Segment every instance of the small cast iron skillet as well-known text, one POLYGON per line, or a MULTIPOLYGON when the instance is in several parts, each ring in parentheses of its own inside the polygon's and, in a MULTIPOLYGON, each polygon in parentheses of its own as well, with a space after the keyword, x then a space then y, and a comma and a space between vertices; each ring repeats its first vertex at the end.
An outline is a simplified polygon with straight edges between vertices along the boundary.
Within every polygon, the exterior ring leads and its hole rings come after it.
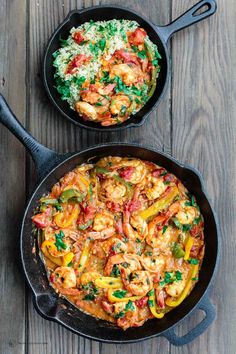
POLYGON ((217 6, 215 0, 202 0, 185 13, 174 21, 166 26, 158 26, 150 22, 149 20, 133 11, 121 7, 109 5, 103 6, 96 6, 81 10, 75 10, 69 13, 65 19, 56 30, 49 41, 46 48, 43 63, 43 79, 45 88, 50 99, 60 113, 72 122, 82 127, 100 131, 116 131, 130 127, 141 126, 147 117, 160 101, 168 82, 170 74, 170 60, 167 48, 167 43, 170 37, 176 32, 182 29, 200 21, 210 16, 216 12, 217 6), (119 19, 136 20, 140 26, 146 30, 151 40, 157 45, 162 58, 160 62, 161 70, 157 82, 157 86, 153 95, 143 108, 129 119, 123 123, 119 125, 108 127, 103 127, 96 123, 88 121, 84 121, 78 114, 70 108, 68 103, 62 100, 55 87, 55 81, 54 76, 55 70, 52 63, 54 59, 52 55, 60 46, 59 38, 68 38, 71 27, 77 27, 85 22, 92 20, 97 21, 119 19), (198 11, 204 8, 206 7, 205 11, 199 14, 198 11))
POLYGON ((104 144, 89 148, 76 153, 61 155, 41 145, 25 130, 11 111, 4 99, 0 95, 0 120, 25 146, 32 156, 36 165, 39 181, 26 207, 21 228, 21 257, 25 274, 29 284, 34 294, 34 305, 40 315, 49 320, 56 321, 76 333, 88 338, 109 343, 127 343, 139 341, 156 336, 164 336, 175 345, 182 345, 188 343, 205 331, 215 318, 215 310, 209 299, 209 288, 216 272, 216 267, 219 257, 219 243, 220 232, 216 216, 208 200, 201 176, 198 171, 188 166, 183 165, 168 155, 162 153, 155 149, 133 144, 124 144, 120 143, 104 144), (191 293, 180 306, 170 312, 161 320, 149 320, 142 327, 132 328, 124 331, 106 321, 96 319, 82 312, 64 298, 58 296, 48 282, 44 266, 37 252, 31 253, 35 243, 35 237, 32 233, 32 226, 31 217, 39 199, 44 193, 49 191, 56 182, 65 174, 70 171, 77 165, 85 162, 90 158, 95 156, 98 158, 110 155, 131 156, 152 161, 162 166, 179 178, 190 192, 195 195, 205 221, 205 240, 206 248, 205 255, 200 273, 200 280, 196 285, 191 293), (175 326, 184 318, 197 309, 202 309, 205 313, 205 317, 197 326, 182 337, 177 336, 174 331, 175 326))

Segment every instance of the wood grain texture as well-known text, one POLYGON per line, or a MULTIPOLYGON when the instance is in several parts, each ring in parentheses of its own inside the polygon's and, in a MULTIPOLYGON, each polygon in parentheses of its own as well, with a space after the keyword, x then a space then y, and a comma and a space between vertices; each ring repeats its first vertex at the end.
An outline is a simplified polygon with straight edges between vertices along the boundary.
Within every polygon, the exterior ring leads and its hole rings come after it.
MULTIPOLYGON (((25 154, 24 149, 16 139, 4 128, 0 125, 0 165, 1 169, 0 176, 0 188, 1 192, 0 205, 0 286, 0 352, 5 354, 12 353, 20 354, 24 351, 25 345, 25 284, 20 262, 19 249, 19 236, 20 226, 25 199, 25 154)), ((0 6, 0 93, 4 95, 23 124, 25 120, 25 37, 26 24, 25 1, 13 1, 1 0, 0 6), (17 22, 15 20, 20 12, 21 14, 17 22)))
MULTIPOLYGON (((182 348, 171 348, 171 354, 184 353, 234 353, 236 344, 236 299, 232 267, 235 262, 235 236, 233 232, 235 228, 235 178, 236 166, 235 162, 236 142, 236 123, 234 115, 236 91, 236 75, 235 68, 236 44, 234 36, 236 30, 235 23, 236 9, 234 0, 226 2, 218 2, 218 11, 216 15, 205 21, 176 35, 173 41, 172 112, 173 135, 172 140, 172 154, 177 158, 198 168, 203 175, 209 195, 220 218, 223 239, 220 269, 212 295, 212 301, 217 307, 217 319, 205 334, 191 344, 182 348)), ((174 17, 180 14, 186 9, 186 1, 181 0, 173 2, 172 11, 174 17)), ((198 322, 200 314, 196 314, 179 329, 180 334, 193 324, 198 322)), ((190 5, 196 1, 189 1, 190 5)))
MULTIPOLYGON (((201 353, 214 354, 234 354, 236 345, 236 292, 234 284, 235 241, 233 237, 235 208, 236 146, 236 124, 233 114, 236 107, 236 22, 236 7, 233 0, 219 3, 217 15, 175 35, 170 47, 172 55, 172 78, 164 99, 142 127, 115 133, 97 133, 78 128, 66 121, 52 106, 47 97, 42 85, 41 70, 44 47, 53 31, 64 18, 71 9, 103 4, 119 4, 135 10, 146 16, 155 23, 163 25, 181 14, 197 0, 172 0, 136 0, 103 0, 64 0, 0 0, 0 89, 7 99, 18 117, 32 134, 42 143, 60 152, 74 151, 103 142, 118 141, 137 142, 141 144, 151 145, 171 154, 183 162, 190 163, 201 171, 214 206, 220 217, 223 234, 223 245, 221 266, 212 295, 212 301, 217 307, 217 319, 209 330, 191 344, 177 349, 161 337, 141 343, 123 346, 96 343, 73 334, 56 324, 42 319, 33 308, 30 290, 25 294, 24 280, 18 260, 18 244, 15 242, 23 209, 25 185, 28 195, 34 186, 34 168, 28 156, 26 161, 23 147, 0 125, 0 183, 2 195, 0 202, 0 272, 1 276, 0 319, 0 353, 35 354, 155 354, 201 353)), ((181 336, 202 319, 203 313, 196 313, 175 330, 181 336)))

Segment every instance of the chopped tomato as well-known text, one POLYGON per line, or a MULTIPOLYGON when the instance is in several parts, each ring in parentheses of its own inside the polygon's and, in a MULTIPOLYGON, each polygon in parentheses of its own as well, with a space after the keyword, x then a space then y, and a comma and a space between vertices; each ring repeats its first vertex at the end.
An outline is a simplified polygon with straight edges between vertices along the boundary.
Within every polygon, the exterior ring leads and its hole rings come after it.
POLYGON ((136 45, 138 45, 143 44, 144 40, 147 35, 147 34, 145 30, 141 28, 137 28, 135 31, 128 36, 129 43, 136 45))
POLYGON ((93 92, 97 92, 97 88, 95 84, 90 84, 89 86, 89 90, 93 92))
POLYGON ((83 54, 77 54, 68 65, 67 67, 66 74, 73 74, 77 71, 75 70, 84 63, 90 61, 91 57, 87 57, 83 54))
POLYGON ((91 205, 84 204, 86 203, 82 203, 80 204, 82 213, 80 215, 78 219, 77 224, 86 224, 86 223, 94 218, 96 212, 96 208, 90 204, 91 205))
POLYGON ((124 205, 124 210, 128 212, 133 212, 139 210, 141 206, 141 202, 137 199, 129 201, 125 204, 124 205))
POLYGON ((158 177, 162 174, 165 173, 165 169, 164 168, 161 168, 157 169, 152 172, 152 176, 154 177, 158 177))
POLYGON ((80 44, 84 39, 82 33, 78 31, 79 32, 74 32, 74 34, 72 36, 73 40, 78 44, 80 44))
POLYGON ((49 217, 46 212, 38 214, 37 214, 32 217, 32 221, 33 221, 36 227, 41 229, 45 228, 50 225, 50 222, 49 217))
POLYGON ((135 53, 131 53, 126 51, 122 49, 115 51, 115 56, 124 60, 124 62, 129 63, 133 63, 138 65, 139 63, 138 59, 135 53))
POLYGON ((203 226, 203 222, 199 223, 201 224, 195 225, 193 226, 190 231, 190 234, 194 237, 198 236, 199 234, 202 230, 203 226))
POLYGON ((123 169, 120 171, 119 172, 120 177, 122 177, 125 181, 129 181, 131 179, 132 175, 133 174, 135 170, 134 167, 130 167, 132 166, 128 167, 127 167, 123 169))
POLYGON ((114 309, 114 305, 107 302, 108 301, 103 301, 102 300, 101 305, 104 311, 110 314, 113 313, 114 309))
POLYGON ((121 211, 121 207, 119 203, 114 202, 110 201, 107 201, 106 204, 107 208, 114 212, 119 212, 121 211))
POLYGON ((135 303, 137 306, 137 307, 141 308, 145 307, 148 301, 148 297, 146 296, 140 299, 135 301, 135 303))
POLYGON ((165 182, 173 182, 177 179, 176 178, 174 175, 170 174, 166 174, 163 178, 165 182))
POLYGON ((103 94, 107 95, 111 93, 114 89, 116 85, 117 84, 108 84, 103 90, 103 94))
POLYGON ((156 293, 157 304, 159 308, 164 309, 165 307, 165 301, 166 293, 162 290, 156 293))

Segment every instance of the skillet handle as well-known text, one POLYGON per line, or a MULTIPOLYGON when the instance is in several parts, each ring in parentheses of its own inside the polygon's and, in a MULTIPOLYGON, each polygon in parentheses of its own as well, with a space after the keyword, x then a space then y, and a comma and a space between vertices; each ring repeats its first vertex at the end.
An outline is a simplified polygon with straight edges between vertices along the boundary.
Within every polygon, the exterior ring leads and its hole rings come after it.
POLYGON ((158 31, 160 34, 163 40, 167 43, 171 36, 176 32, 190 26, 191 25, 203 20, 207 18, 215 13, 217 9, 217 5, 215 1, 216 0, 202 0, 195 5, 178 18, 169 24, 165 26, 156 26, 158 31), (207 6, 207 9, 203 12, 199 14, 195 13, 204 7, 205 6, 207 6))
POLYGON ((58 162, 58 161, 62 156, 54 151, 47 148, 41 144, 30 135, 24 128, 13 113, 2 95, 0 95, 0 122, 4 125, 18 138, 28 151, 31 155, 35 163, 38 179, 41 180, 58 162))
POLYGON ((187 344, 191 342, 199 336, 211 325, 215 318, 216 314, 215 306, 212 304, 210 300, 208 295, 206 295, 198 307, 198 309, 202 310, 205 312, 205 316, 203 320, 195 327, 186 334, 184 336, 180 336, 176 335, 175 331, 175 327, 165 332, 164 337, 172 344, 176 346, 181 346, 187 344))

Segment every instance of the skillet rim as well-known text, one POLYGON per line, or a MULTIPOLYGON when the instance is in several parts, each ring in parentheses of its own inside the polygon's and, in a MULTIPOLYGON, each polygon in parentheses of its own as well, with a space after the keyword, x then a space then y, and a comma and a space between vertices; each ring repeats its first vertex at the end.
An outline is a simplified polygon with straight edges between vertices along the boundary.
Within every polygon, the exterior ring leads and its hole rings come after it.
MULTIPOLYGON (((192 314, 195 310, 199 308, 202 302, 209 296, 208 294, 216 275, 219 264, 221 244, 221 233, 219 221, 210 199, 206 191, 204 180, 200 172, 195 168, 187 164, 183 164, 173 157, 168 154, 161 151, 149 145, 142 146, 141 144, 131 143, 114 142, 112 143, 108 143, 91 146, 78 152, 71 153, 70 155, 66 154, 62 156, 62 161, 56 164, 36 186, 27 204, 22 220, 20 236, 20 248, 21 260, 26 279, 34 295, 33 300, 34 306, 39 314, 45 319, 56 322, 76 334, 92 340, 104 343, 125 344, 141 342, 141 341, 159 336, 163 336, 178 325, 186 318, 192 314), (144 149, 161 155, 172 162, 173 162, 183 170, 189 170, 196 175, 200 183, 200 188, 208 203, 213 216, 216 230, 215 234, 216 242, 216 255, 214 267, 212 274, 200 298, 192 308, 183 316, 172 325, 166 329, 158 333, 145 336, 137 339, 119 340, 104 339, 85 334, 65 323, 59 318, 55 316, 50 316, 44 313, 36 301, 38 295, 33 286, 29 278, 25 263, 23 252, 23 244, 25 220, 28 214, 28 211, 37 192, 50 175, 54 173, 58 168, 80 154, 93 151, 99 148, 107 148, 111 146, 117 146, 130 146, 144 149)), ((68 301, 65 297, 64 300, 68 301)))
MULTIPOLYGON (((143 125, 150 114, 157 108, 167 89, 170 79, 170 68, 171 64, 170 55, 168 50, 167 43, 163 38, 159 30, 160 27, 166 27, 164 26, 160 26, 155 24, 146 17, 131 9, 130 8, 116 5, 111 5, 97 5, 82 9, 75 9, 70 11, 66 16, 62 22, 56 28, 48 40, 44 50, 43 57, 42 69, 43 79, 43 85, 48 97, 50 101, 57 110, 62 116, 66 118, 72 123, 82 128, 92 130, 90 131, 111 132, 118 131, 133 127, 137 128, 143 125), (130 118, 126 121, 118 125, 103 127, 98 123, 97 126, 88 126, 84 120, 78 115, 78 120, 73 119, 66 113, 60 107, 55 100, 51 92, 50 86, 52 86, 47 83, 50 81, 47 76, 47 63, 48 53, 57 34, 59 34, 63 26, 71 21, 70 17, 74 14, 80 14, 85 13, 92 10, 96 10, 99 9, 115 9, 129 12, 140 18, 150 26, 154 31, 158 38, 164 50, 165 56, 164 60, 166 64, 166 75, 164 84, 161 92, 159 96, 151 107, 143 116, 139 122, 129 122, 130 118)), ((141 108, 143 109, 148 102, 141 108)), ((156 94, 154 93, 152 97, 149 100, 156 94)))

